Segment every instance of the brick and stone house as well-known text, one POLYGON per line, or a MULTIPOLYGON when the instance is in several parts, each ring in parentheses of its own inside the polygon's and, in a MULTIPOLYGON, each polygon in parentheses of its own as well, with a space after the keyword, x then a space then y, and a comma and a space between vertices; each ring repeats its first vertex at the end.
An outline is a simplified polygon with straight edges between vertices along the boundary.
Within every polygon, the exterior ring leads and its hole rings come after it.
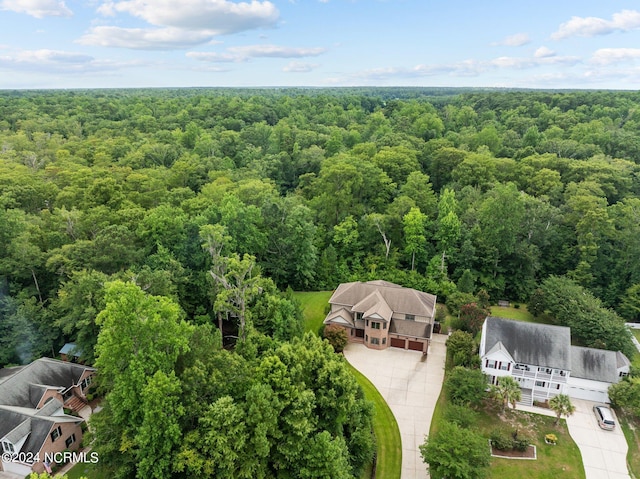
POLYGON ((41 358, 27 365, 0 370, 0 445, 3 453, 16 453, 19 460, 0 461, 0 470, 11 472, 25 476, 31 472, 43 472, 45 453, 61 452, 65 450, 77 450, 82 439, 83 433, 81 425, 91 412, 86 399, 86 394, 95 373, 94 368, 47 358, 41 358))
POLYGON ((324 321, 325 325, 337 325, 345 329, 350 342, 359 342, 372 349, 385 349, 390 346, 420 351, 426 354, 432 333, 435 314, 436 296, 387 282, 379 281, 342 283, 334 292, 329 301, 331 309, 324 321))
POLYGON ((565 394, 573 398, 601 402, 609 402, 608 388, 630 372, 630 360, 620 352, 574 346, 571 345, 570 328, 566 327, 523 322, 489 316, 484 322, 479 352, 482 362, 481 367, 491 383, 495 384, 500 377, 509 375, 518 381, 521 387, 523 404, 530 405, 535 401, 544 402, 559 394, 565 394))

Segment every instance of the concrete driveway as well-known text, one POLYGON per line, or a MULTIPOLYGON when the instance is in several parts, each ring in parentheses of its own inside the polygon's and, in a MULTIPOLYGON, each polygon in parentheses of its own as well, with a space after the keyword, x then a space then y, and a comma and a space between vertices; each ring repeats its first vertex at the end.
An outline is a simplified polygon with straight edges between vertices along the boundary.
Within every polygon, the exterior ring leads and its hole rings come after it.
POLYGON ((447 336, 435 334, 432 340, 428 356, 424 357, 420 352, 391 348, 380 351, 369 349, 361 344, 348 344, 344 352, 346 359, 372 382, 386 401, 395 417, 399 427, 402 443, 402 479, 429 479, 426 465, 422 460, 418 446, 423 443, 428 433, 434 409, 442 387, 446 350, 445 343, 447 336))
POLYGON ((587 479, 630 479, 626 463, 626 458, 628 447, 619 423, 613 431, 604 430, 599 427, 592 409, 594 405, 602 404, 578 399, 571 399, 577 410, 567 420, 569 432, 581 451, 587 479))

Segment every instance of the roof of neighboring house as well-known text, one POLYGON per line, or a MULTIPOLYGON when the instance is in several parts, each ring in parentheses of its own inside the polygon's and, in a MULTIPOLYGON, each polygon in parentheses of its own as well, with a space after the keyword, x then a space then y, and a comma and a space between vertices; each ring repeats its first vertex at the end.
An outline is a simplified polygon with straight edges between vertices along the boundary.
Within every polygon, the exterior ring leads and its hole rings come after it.
POLYGON ((606 382, 616 382, 618 377, 617 364, 617 353, 613 351, 575 346, 571 346, 571 358, 572 362, 571 373, 571 377, 575 377, 580 378, 606 382))
POLYGON ((95 371, 94 368, 47 358, 40 358, 12 374, 0 383, 0 405, 16 406, 30 408, 35 408, 42 397, 42 393, 49 388, 59 388, 66 389, 77 384, 85 370, 95 371))
POLYGON ((74 343, 67 343, 60 349, 59 354, 64 354, 66 355, 71 354, 75 356, 80 356, 82 353, 81 349, 74 343))
POLYGON ((28 435, 27 439, 20 450, 15 452, 29 452, 34 454, 40 451, 47 437, 53 426, 57 423, 78 423, 83 421, 83 419, 59 413, 62 407, 62 403, 56 399, 52 399, 40 410, 21 407, 0 405, 0 439, 5 439, 11 442, 15 445, 23 438, 28 435))
POLYGON ((419 322, 408 320, 393 319, 390 326, 389 332, 405 336, 419 338, 429 338, 431 335, 431 323, 419 322))
POLYGON ((486 325, 485 351, 490 351, 500 341, 516 363, 521 363, 567 370, 571 370, 570 337, 570 329, 566 327, 516 321, 495 317, 487 317, 486 325))
POLYGON ((392 312, 408 314, 432 318, 435 311, 436 296, 409 288, 404 287, 388 282, 379 280, 377 281, 344 283, 339 285, 331 297, 329 303, 347 306, 354 308, 358 305, 358 312, 366 312, 374 305, 369 305, 369 301, 381 297, 392 312))
POLYGON ((16 366, 12 367, 7 367, 0 369, 0 383, 1 383, 13 375, 21 370, 27 366, 16 366))

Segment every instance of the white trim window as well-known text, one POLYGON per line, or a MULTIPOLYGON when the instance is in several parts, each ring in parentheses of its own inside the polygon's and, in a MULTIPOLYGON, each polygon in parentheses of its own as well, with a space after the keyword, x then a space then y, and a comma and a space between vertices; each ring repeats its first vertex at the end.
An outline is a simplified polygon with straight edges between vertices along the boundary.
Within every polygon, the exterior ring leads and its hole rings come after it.
POLYGON ((15 449, 13 443, 10 442, 5 440, 6 441, 2 441, 2 446, 3 452, 10 454, 14 454, 15 453, 15 449))
POLYGON ((50 435, 52 442, 55 442, 61 435, 61 427, 59 426, 52 431, 50 435))

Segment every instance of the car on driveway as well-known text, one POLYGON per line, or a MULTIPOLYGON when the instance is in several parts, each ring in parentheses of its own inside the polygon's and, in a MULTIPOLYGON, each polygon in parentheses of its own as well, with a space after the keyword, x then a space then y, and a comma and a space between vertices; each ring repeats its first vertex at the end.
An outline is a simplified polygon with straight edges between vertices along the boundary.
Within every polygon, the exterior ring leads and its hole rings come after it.
POLYGON ((593 410, 599 425, 602 429, 609 430, 613 430, 615 427, 615 420, 611 411, 608 407, 596 405, 597 406, 593 406, 593 410))

